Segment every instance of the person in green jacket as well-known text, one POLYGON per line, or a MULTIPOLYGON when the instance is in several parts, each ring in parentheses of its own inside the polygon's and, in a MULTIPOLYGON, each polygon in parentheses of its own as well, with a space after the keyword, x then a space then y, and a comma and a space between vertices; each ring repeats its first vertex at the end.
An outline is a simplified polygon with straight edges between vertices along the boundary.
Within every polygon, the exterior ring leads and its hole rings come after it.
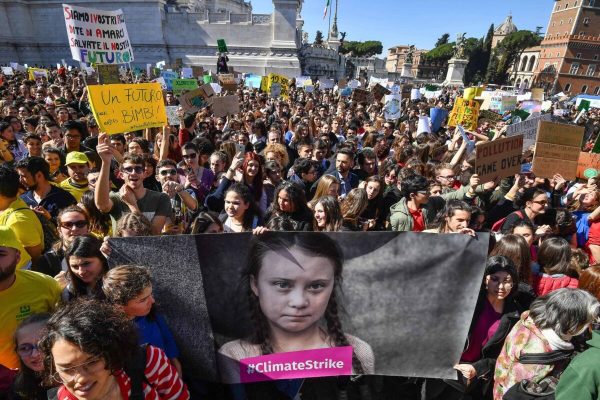
POLYGON ((585 351, 574 358, 561 376, 556 391, 555 396, 556 400, 600 400, 600 332, 592 331, 592 337, 587 343, 590 347, 585 351))

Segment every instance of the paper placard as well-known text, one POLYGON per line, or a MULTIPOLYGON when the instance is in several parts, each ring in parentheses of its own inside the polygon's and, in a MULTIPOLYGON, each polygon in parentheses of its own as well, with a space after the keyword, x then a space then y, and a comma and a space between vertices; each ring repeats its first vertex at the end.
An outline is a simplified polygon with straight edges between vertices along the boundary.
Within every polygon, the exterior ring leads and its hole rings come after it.
POLYGON ((543 115, 530 116, 527 120, 507 126, 506 132, 506 136, 510 137, 518 135, 523 135, 524 138, 523 143, 523 151, 525 151, 535 144, 537 136, 539 125, 539 121, 550 121, 551 117, 548 113, 543 115))
POLYGON ((356 89, 361 86, 360 81, 354 79, 349 82, 348 81, 348 86, 353 89, 356 89))
POLYGON ((456 100, 447 125, 454 127, 460 124, 468 130, 473 130, 477 129, 480 103, 474 100, 467 101, 459 97, 456 100))
POLYGON ((215 95, 215 93, 211 85, 212 84, 205 84, 199 88, 186 93, 179 97, 178 98, 180 104, 183 109, 184 113, 191 113, 196 112, 202 108, 209 106, 208 100, 215 95))
POLYGON ((168 71, 163 71, 161 72, 161 76, 164 80, 165 84, 167 90, 173 90, 173 80, 178 79, 179 77, 177 73, 173 71, 170 71, 166 70, 168 71))
POLYGON ((240 111, 239 100, 237 95, 228 95, 221 97, 213 97, 211 106, 212 106, 213 115, 218 118, 219 117, 225 117, 225 116, 238 114, 240 111))
POLYGON ((81 62, 97 64, 124 64, 134 61, 133 53, 126 26, 124 13, 120 9, 115 11, 96 10, 91 8, 62 4, 68 39, 73 59, 81 62))
POLYGON ((418 100, 421 98, 421 94, 419 90, 419 89, 414 88, 412 89, 411 90, 410 99, 413 100, 418 100))
POLYGON ((172 87, 173 93, 177 96, 181 95, 183 92, 193 90, 198 88, 198 83, 196 79, 172 79, 172 87))
POLYGON ((371 94, 372 92, 374 98, 378 103, 385 96, 391 94, 390 90, 389 90, 380 84, 378 83, 371 89, 371 94))
POLYGON ((574 180, 576 177, 580 148, 583 139, 584 127, 556 123, 540 120, 536 145, 536 151, 534 156, 532 169, 535 174, 541 177, 551 178, 557 173, 561 174, 566 180, 574 180))
POLYGON ((419 116, 419 118, 417 130, 417 134, 424 133, 431 133, 430 120, 431 119, 427 116, 419 116))
POLYGON ((397 94, 391 95, 385 95, 384 116, 386 120, 396 120, 400 118, 401 114, 401 102, 402 100, 401 95, 397 94))
POLYGON ((2 73, 7 76, 12 76, 14 75, 14 71, 12 67, 2 67, 2 73))
POLYGON ((430 109, 431 128, 433 132, 437 133, 441 127, 444 121, 448 115, 448 110, 444 108, 434 107, 430 109))
POLYGON ((38 68, 28 68, 28 76, 30 80, 35 80, 43 78, 48 78, 48 72, 46 69, 38 68))
POLYGON ((289 97, 289 82, 288 78, 282 75, 272 73, 268 75, 267 85, 267 89, 265 91, 271 94, 271 97, 279 97, 280 96, 286 99, 289 97), (279 89, 277 86, 275 92, 272 89, 272 85, 276 84, 279 85, 279 89), (273 96, 274 92, 277 93, 277 96, 273 96))
POLYGON ((483 143, 476 147, 476 153, 475 172, 479 177, 482 183, 497 180, 495 179, 508 177, 520 172, 522 160, 523 139, 523 135, 518 135, 509 138, 505 138, 483 143))
POLYGON ((180 118, 178 112, 178 110, 179 106, 166 106, 166 109, 168 124, 176 126, 181 124, 180 118))
POLYGON ((88 86, 88 94, 91 107, 95 118, 101 131, 111 134, 123 133, 153 127, 159 127, 167 124, 167 119, 162 90, 159 83, 140 83, 138 84, 120 84, 88 86))
POLYGON ((261 76, 253 75, 249 75, 251 76, 246 76, 244 83, 244 86, 251 89, 256 89, 260 88, 263 77, 261 76))
POLYGON ((320 89, 324 90, 327 89, 333 89, 335 83, 333 79, 323 78, 322 77, 319 81, 319 85, 320 89))
POLYGON ((181 69, 181 76, 183 79, 187 79, 194 78, 193 69, 190 67, 185 67, 181 69))

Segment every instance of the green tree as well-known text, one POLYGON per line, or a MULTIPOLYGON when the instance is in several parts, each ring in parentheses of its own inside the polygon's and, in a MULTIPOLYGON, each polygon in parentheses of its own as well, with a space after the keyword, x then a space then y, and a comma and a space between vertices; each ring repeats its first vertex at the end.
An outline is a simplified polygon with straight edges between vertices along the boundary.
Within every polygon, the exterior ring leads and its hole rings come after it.
POLYGON ((508 70, 513 63, 520 58, 523 52, 526 48, 539 45, 543 39, 534 32, 527 30, 520 30, 505 37, 498 45, 495 50, 498 57, 498 62, 495 73, 495 81, 492 83, 502 84, 506 84, 509 80, 508 70))
POLYGON ((317 30, 314 43, 316 45, 322 45, 323 43, 323 35, 321 31, 319 30, 317 30))
POLYGON ((449 33, 444 33, 437 41, 435 45, 436 48, 444 44, 447 44, 449 39, 450 35, 449 33))
POLYGON ((340 52, 344 54, 350 54, 356 57, 370 57, 376 55, 381 54, 383 50, 383 44, 379 41, 366 41, 362 42, 358 41, 345 41, 340 48, 340 52))

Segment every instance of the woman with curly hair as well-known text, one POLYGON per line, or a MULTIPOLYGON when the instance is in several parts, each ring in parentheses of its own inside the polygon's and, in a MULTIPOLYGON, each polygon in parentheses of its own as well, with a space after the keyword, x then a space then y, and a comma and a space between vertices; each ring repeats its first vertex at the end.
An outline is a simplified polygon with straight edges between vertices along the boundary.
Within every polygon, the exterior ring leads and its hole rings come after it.
POLYGON ((151 345, 142 348, 138 345, 136 328, 127 318, 125 314, 111 305, 89 300, 73 302, 58 310, 48 322, 46 333, 40 342, 40 348, 43 353, 46 379, 61 384, 57 394, 58 400, 107 399, 189 399, 190 395, 179 375, 162 350, 151 345), (143 377, 129 376, 126 369, 130 370, 143 369, 143 377), (140 368, 126 368, 133 365, 137 367, 136 360, 144 359, 144 366, 140 368))
POLYGON ((298 230, 305 231, 311 230, 313 219, 312 211, 308 208, 304 191, 298 184, 284 180, 276 189, 273 202, 265 215, 265 221, 269 221, 273 216, 288 216, 296 222, 298 230))

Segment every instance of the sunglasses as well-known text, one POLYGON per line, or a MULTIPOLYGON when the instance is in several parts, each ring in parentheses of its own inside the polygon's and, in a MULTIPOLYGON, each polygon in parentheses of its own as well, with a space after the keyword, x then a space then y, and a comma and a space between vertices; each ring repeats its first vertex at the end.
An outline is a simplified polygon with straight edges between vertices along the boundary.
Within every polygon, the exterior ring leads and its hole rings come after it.
POLYGON ((183 155, 181 156, 185 159, 192 159, 196 158, 197 154, 195 153, 191 153, 193 154, 183 155))
POLYGON ((131 174, 135 172, 136 174, 140 174, 143 173, 144 169, 144 167, 140 166, 129 166, 131 167, 126 167, 122 168, 122 171, 128 174, 131 174))
POLYGON ((161 176, 174 175, 178 174, 177 173, 177 170, 173 169, 168 169, 170 170, 162 170, 159 172, 161 176))
POLYGON ((72 229, 73 227, 80 228, 78 229, 88 226, 88 221, 84 220, 80 220, 78 221, 69 221, 61 222, 60 225, 63 228, 68 229, 72 229))

